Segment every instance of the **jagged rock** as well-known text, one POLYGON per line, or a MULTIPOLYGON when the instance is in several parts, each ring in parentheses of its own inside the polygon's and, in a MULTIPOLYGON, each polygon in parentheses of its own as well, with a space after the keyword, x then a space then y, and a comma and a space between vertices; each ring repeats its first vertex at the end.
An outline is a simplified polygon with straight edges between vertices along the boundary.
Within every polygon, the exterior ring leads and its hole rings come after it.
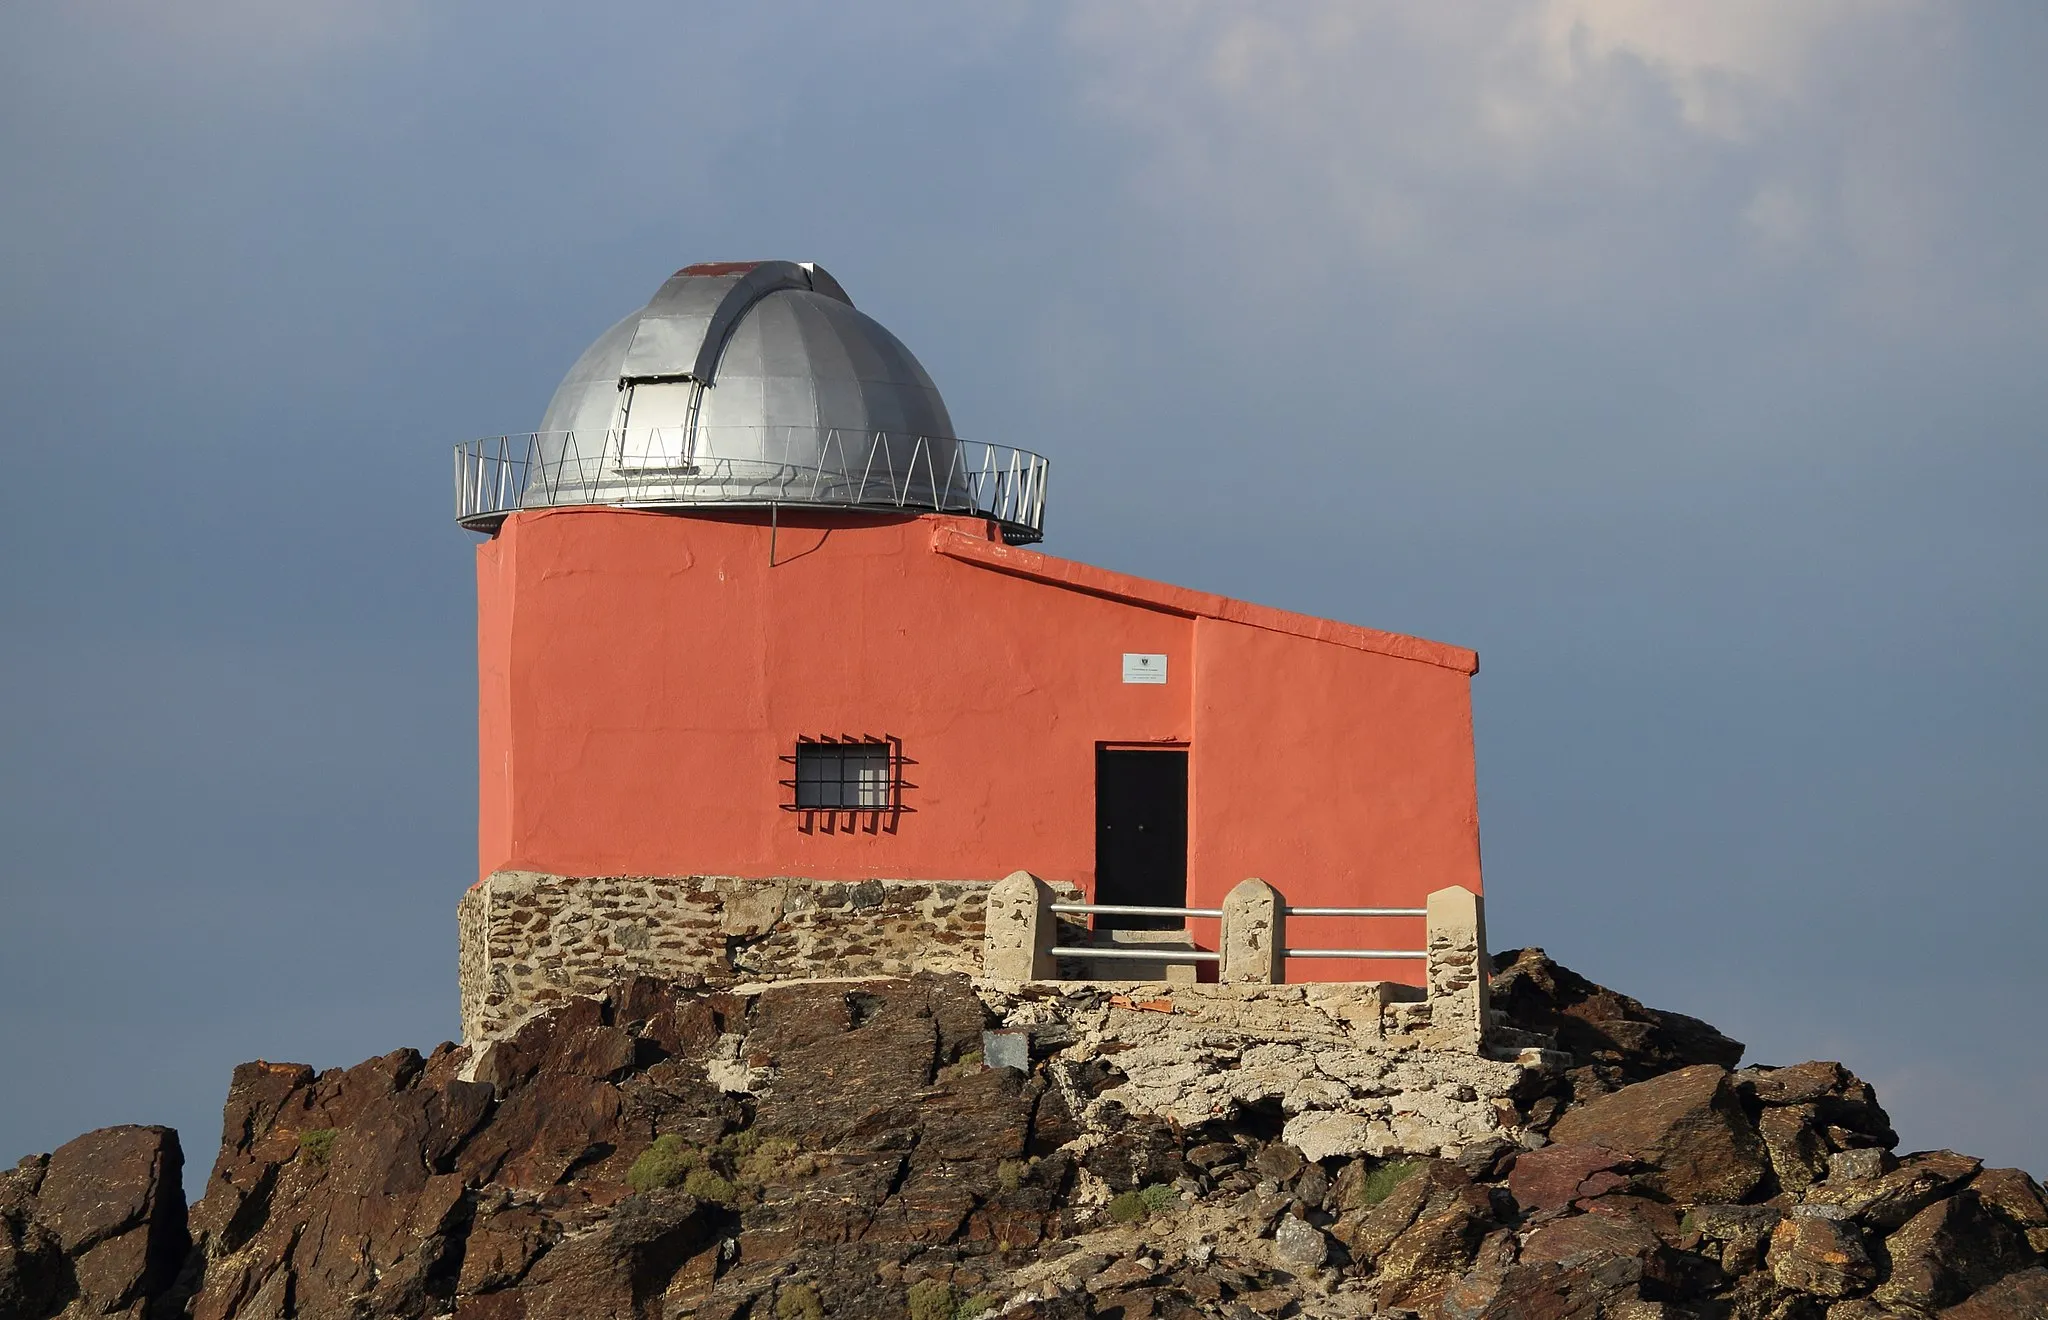
POLYGON ((1901 1310, 1871 1298, 1863 1297, 1834 1302, 1827 1309, 1827 1320, 1924 1320, 1926 1312, 1918 1310, 1901 1310))
POLYGON ((1509 1267, 1479 1310, 1469 1310, 1456 1290, 1447 1289, 1439 1308, 1441 1316, 1475 1320, 1596 1320, 1603 1317, 1649 1317, 1665 1315, 1661 1308, 1642 1297, 1640 1264, 1630 1259, 1613 1257, 1568 1266, 1549 1262, 1509 1267))
POLYGON ((121 1313, 169 1290, 187 1251, 187 1217, 182 1184, 182 1154, 176 1133, 164 1127, 123 1126, 92 1131, 57 1149, 41 1169, 30 1215, 17 1240, 14 1290, 50 1297, 52 1248, 64 1259, 55 1279, 58 1294, 70 1293, 69 1310, 81 1315, 121 1313))
POLYGON ((1631 1179, 1617 1171, 1637 1164, 1633 1156, 1589 1143, 1557 1143, 1536 1151, 1517 1154, 1509 1170, 1508 1185, 1516 1203, 1525 1210, 1559 1209, 1583 1198, 1594 1197, 1628 1187, 1631 1179))
POLYGON ((1828 1146, 1814 1105, 1795 1105, 1764 1108, 1758 1120, 1758 1129, 1768 1155, 1770 1165, 1780 1187, 1795 1194, 1828 1174, 1830 1167, 1828 1146))
POLYGON ((1924 1310, 1958 1302, 1985 1285, 2038 1262, 2021 1229, 1985 1207, 1976 1192, 1968 1190, 1929 1205, 1884 1239, 1884 1248, 1890 1264, 1886 1279, 1873 1290, 1874 1297, 1887 1303, 1924 1310))
POLYGON ((1289 1214, 1281 1218, 1274 1231, 1275 1246, 1279 1257, 1291 1267, 1306 1270, 1320 1269, 1329 1257, 1329 1241, 1322 1232, 1304 1219, 1289 1214))
POLYGON ((1447 1288, 1455 1276, 1474 1263, 1479 1246, 1496 1224, 1490 1194, 1450 1161, 1434 1160, 1402 1182, 1384 1202, 1351 1220, 1349 1235, 1343 1218, 1330 1231, 1351 1250, 1355 1261, 1369 1261, 1383 1302, 1410 1307, 1426 1305, 1447 1288))
POLYGON ((55 1234, 34 1220, 35 1194, 41 1183, 48 1159, 45 1155, 24 1158, 14 1170, 0 1176, 0 1315, 39 1316, 55 1309, 67 1287, 64 1252, 55 1234))
POLYGON ((1866 1291, 1881 1275, 1858 1228, 1852 1222, 1822 1215, 1800 1214, 1780 1222, 1772 1234, 1769 1250, 1770 1273, 1781 1286, 1828 1298, 1843 1298, 1866 1291))
MULTIPOLYGON (((1117 1192, 1121 1192, 1159 1183, 1171 1183, 1188 1172, 1188 1166, 1182 1157, 1180 1140, 1170 1125, 1154 1122, 1134 1122, 1126 1125, 1118 1134, 1121 1140, 1096 1147, 1083 1158, 1083 1166, 1117 1192)), ((1298 1171, 1300 1157, 1296 1155, 1293 1167, 1298 1171)))
POLYGON ((1940 1312, 1941 1320, 2037 1320, 2048 1315, 2048 1268, 2032 1268, 2008 1276, 1966 1300, 1940 1312))
POLYGON ((1874 1180, 1898 1168, 1898 1162, 1888 1149, 1869 1147, 1837 1151, 1827 1157, 1825 1176, 1842 1183, 1854 1180, 1874 1180))
POLYGON ((1830 1206, 1886 1234, 1900 1227, 1920 1211, 1970 1179, 1980 1168, 1980 1161, 1946 1150, 1908 1154, 1890 1171, 1873 1178, 1829 1178, 1808 1188, 1803 1200, 1810 1206, 1830 1206))
POLYGON ((2024 1232, 2033 1250, 2048 1256, 2048 1198, 2031 1176, 2018 1168, 1983 1169, 1971 1182, 1970 1188, 1983 1202, 2024 1232))
POLYGON ((1810 1294, 1783 1288, 1767 1270, 1742 1276, 1715 1299, 1706 1312, 1720 1320, 1822 1320, 1830 1306, 1827 1302, 1810 1294))
POLYGON ((1767 1165, 1763 1144, 1745 1113, 1725 1067, 1703 1063, 1637 1083, 1569 1111, 1552 1126, 1553 1141, 1597 1145, 1623 1150, 1656 1168, 1639 1177, 1644 1185, 1670 1199, 1689 1202, 1740 1201, 1759 1185, 1767 1165))
MULTIPOLYGON (((1836 1062, 1813 1061, 1781 1068, 1751 1067, 1734 1074, 1739 1092, 1768 1110, 1787 1107, 1798 1112, 1801 1126, 1812 1130, 1832 1151, 1872 1146, 1890 1149, 1898 1144, 1888 1116, 1877 1102, 1874 1089, 1836 1062)), ((1779 1119, 1779 1130, 1789 1132, 1789 1120, 1779 1119)))
POLYGON ((1695 1205, 1686 1210, 1680 1227, 1688 1234, 1696 1234, 1702 1243, 1718 1247, 1718 1251, 1710 1251, 1719 1261, 1724 1272, 1731 1277, 1747 1274, 1757 1269, 1763 1261, 1765 1246, 1784 1215, 1777 1206, 1709 1205, 1695 1205))
POLYGON ((1301 1151, 1283 1142, 1271 1142, 1262 1147, 1250 1166, 1263 1177, 1283 1186, 1292 1182, 1302 1171, 1306 1163, 1301 1151))
POLYGON ((1712 1064, 1731 1069, 1740 1061, 1744 1046, 1704 1022, 1684 1015, 1648 1009, 1637 1000, 1597 985, 1552 961, 1541 949, 1528 948, 1495 955, 1490 1004, 1518 1027, 1556 1038, 1559 1047, 1585 1060, 1614 1067, 1626 1080, 1638 1080, 1688 1065, 1712 1064))
POLYGON ((1568 1263, 1590 1256, 1615 1256, 1645 1260, 1662 1250, 1663 1244, 1657 1235, 1643 1224, 1626 1218, 1602 1214, 1585 1214, 1550 1221, 1530 1232, 1521 1244, 1520 1259, 1533 1263, 1568 1263))
POLYGON ((1470 1176, 1451 1162, 1436 1160, 1419 1164, 1375 1205, 1363 1205, 1341 1215, 1329 1231, 1344 1243, 1356 1260, 1369 1263, 1384 1254, 1394 1241, 1419 1218, 1442 1212, 1456 1202, 1463 1202, 1473 1186, 1470 1176))
POLYGON ((114 1311, 135 1320, 644 1318, 893 1320, 912 1306, 953 1315, 1000 1303, 1006 1316, 1232 1317, 1403 1313, 1429 1320, 1649 1317, 1677 1320, 1926 1320, 1940 1305, 1966 1320, 2048 1315, 2048 1205, 2032 1178, 1941 1151, 1892 1157, 1889 1122, 1869 1087, 1832 1062, 1726 1073, 1740 1047, 1706 1027, 1593 987, 1537 954, 1508 958, 1507 993, 1588 1048, 1569 1072, 1550 1062, 1503 1083, 1498 1060, 1405 1073, 1360 1053, 1317 1053, 1280 1014, 1272 1042, 1189 1030, 1120 1053, 1075 1024, 1114 1009, 1080 991, 1038 1011, 1032 1070, 983 1069, 974 1057, 992 1010, 962 977, 779 986, 743 995, 636 979, 530 1020, 479 1060, 454 1047, 393 1053, 343 1070, 257 1062, 235 1070, 207 1195, 191 1212, 189 1254, 169 1133, 111 1129, 0 1175, 0 1317, 46 1320, 114 1311), (1143 1112, 1141 1070, 1272 1070, 1283 1055, 1290 1089, 1228 1092, 1209 1109, 1143 1112), (1374 1129, 1370 1142, 1309 1143, 1325 1091, 1374 1129), (1422 1109, 1499 1097, 1498 1130, 1422 1109), (1049 1062, 1039 1044, 1096 1042, 1049 1062), (1552 1144, 1521 1124, 1542 1107, 1552 1144))
POLYGON ((661 1297, 687 1260, 710 1244, 715 1229, 697 1201, 685 1194, 672 1192, 627 1199, 596 1228, 564 1239, 535 1264, 518 1287, 527 1320, 654 1320, 662 1314, 661 1297))

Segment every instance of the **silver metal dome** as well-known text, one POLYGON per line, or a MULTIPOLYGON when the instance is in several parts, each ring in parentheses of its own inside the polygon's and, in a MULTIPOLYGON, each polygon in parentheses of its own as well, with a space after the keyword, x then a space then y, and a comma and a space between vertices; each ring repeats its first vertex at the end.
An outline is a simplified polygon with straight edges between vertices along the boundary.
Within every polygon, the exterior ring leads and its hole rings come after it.
POLYGON ((957 439, 940 392, 911 352, 879 323, 855 309, 838 282, 816 265, 775 261, 689 265, 665 282, 646 306, 613 325, 584 352, 555 392, 537 433, 473 442, 458 449, 458 518, 466 525, 486 529, 516 509, 581 504, 617 504, 637 507, 817 505, 844 508, 969 512, 997 518, 1011 542, 1037 541, 1042 531, 1045 460, 1032 453, 957 439))

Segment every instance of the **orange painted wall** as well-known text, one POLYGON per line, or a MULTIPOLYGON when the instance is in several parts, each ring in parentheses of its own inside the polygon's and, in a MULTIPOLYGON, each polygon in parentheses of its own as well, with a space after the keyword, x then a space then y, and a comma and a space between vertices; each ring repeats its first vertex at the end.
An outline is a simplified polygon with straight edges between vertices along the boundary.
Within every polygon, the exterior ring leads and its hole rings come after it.
MULTIPOLYGON (((1260 874, 1298 905, 1420 906, 1427 892, 1453 883, 1480 889, 1467 651, 1223 600, 994 544, 984 522, 935 515, 864 520, 783 513, 776 529, 763 518, 576 509, 515 514, 479 551, 480 867, 576 874, 716 874, 820 878, 994 879, 1016 868, 1093 887, 1094 757, 1098 742, 1186 744, 1190 749, 1189 903, 1213 907, 1240 878, 1260 874), (780 783, 798 735, 896 736, 911 764, 896 830, 803 831, 780 783), (1166 653, 1166 686, 1123 684, 1123 652, 1166 653)), ((1297 922, 1290 944, 1420 948, 1420 920, 1343 921, 1297 922)), ((1368 975, 1415 980, 1420 964, 1295 961, 1291 979, 1368 975)))

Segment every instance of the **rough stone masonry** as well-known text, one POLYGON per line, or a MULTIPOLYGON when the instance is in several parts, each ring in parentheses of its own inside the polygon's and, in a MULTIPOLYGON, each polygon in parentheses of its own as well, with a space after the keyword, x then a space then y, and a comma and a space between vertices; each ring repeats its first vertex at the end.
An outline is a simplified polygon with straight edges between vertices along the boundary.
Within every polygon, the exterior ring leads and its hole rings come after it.
POLYGON ((458 906, 461 1017, 464 1039, 473 1045, 498 1036, 533 1014, 582 995, 600 993, 621 975, 637 973, 714 985, 740 982, 907 976, 919 971, 978 973, 988 883, 867 881, 859 884, 721 877, 566 877, 533 872, 496 872, 469 891, 458 906))

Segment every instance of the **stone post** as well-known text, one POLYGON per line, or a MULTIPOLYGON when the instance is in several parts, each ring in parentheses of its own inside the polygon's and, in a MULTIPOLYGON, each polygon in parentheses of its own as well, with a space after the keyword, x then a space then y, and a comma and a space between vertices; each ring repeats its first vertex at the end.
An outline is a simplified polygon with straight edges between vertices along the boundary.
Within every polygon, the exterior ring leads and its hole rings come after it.
POLYGON ((1285 904, 1279 893, 1261 879, 1247 877, 1231 890, 1222 904, 1219 981, 1229 983, 1252 984, 1281 984, 1285 978, 1285 904))
POLYGON ((1478 1052, 1483 1044, 1489 1009, 1489 996, 1483 898, 1460 885, 1435 891, 1427 897, 1427 986, 1431 1033, 1441 1047, 1478 1052))
POLYGON ((983 975, 992 979, 1015 982, 1052 979, 1055 974, 1052 952, 1056 921, 1051 910, 1054 895, 1048 884, 1026 871, 1018 870, 992 886, 986 903, 983 975))

